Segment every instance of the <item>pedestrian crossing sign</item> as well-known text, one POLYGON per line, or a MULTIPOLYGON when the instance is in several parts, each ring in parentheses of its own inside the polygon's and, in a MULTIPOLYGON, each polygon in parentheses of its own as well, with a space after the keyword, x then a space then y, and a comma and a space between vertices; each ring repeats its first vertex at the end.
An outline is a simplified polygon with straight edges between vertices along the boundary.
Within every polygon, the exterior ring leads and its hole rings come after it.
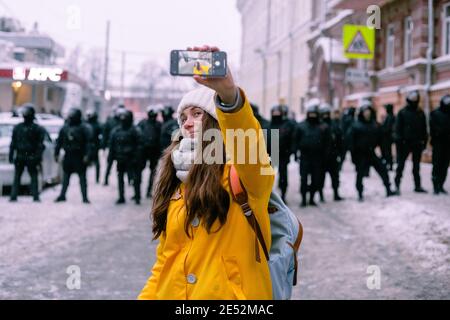
POLYGON ((370 60, 374 59, 375 43, 375 29, 370 27, 358 25, 344 25, 343 30, 343 35, 344 55, 349 59, 366 59, 370 60))

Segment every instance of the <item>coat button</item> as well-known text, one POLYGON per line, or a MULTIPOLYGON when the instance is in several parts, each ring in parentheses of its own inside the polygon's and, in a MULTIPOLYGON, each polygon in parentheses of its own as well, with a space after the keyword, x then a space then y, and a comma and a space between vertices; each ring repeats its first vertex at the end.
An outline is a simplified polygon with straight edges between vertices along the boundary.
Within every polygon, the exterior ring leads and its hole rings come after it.
POLYGON ((191 225, 195 228, 197 228, 199 226, 200 222, 199 218, 196 216, 191 223, 191 225))
POLYGON ((195 284, 197 281, 197 279, 195 275, 193 274, 189 274, 187 277, 187 282, 190 284, 195 284))

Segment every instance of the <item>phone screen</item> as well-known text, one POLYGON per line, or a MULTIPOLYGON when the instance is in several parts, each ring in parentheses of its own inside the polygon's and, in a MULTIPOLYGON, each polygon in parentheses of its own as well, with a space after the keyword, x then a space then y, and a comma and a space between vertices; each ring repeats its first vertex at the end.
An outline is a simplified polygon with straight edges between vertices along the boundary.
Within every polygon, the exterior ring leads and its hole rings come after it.
POLYGON ((180 51, 179 54, 178 69, 180 74, 205 75, 210 75, 212 66, 212 52, 207 52, 185 51, 180 51))
POLYGON ((172 52, 171 71, 172 75, 188 76, 199 75, 203 76, 222 77, 226 75, 226 54, 223 52, 208 52, 192 51, 176 50, 172 52))

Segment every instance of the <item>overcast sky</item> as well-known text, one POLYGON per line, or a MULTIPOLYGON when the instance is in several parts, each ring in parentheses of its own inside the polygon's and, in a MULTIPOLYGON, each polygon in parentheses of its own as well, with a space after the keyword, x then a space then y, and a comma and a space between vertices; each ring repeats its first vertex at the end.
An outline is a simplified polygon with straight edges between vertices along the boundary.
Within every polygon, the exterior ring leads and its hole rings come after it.
POLYGON ((116 1, 104 0, 0 0, 0 14, 13 15, 20 19, 26 29, 30 29, 36 20, 39 24, 39 30, 52 36, 67 48, 73 47, 79 44, 85 48, 94 47, 104 47, 107 19, 111 20, 111 62, 114 68, 120 67, 120 50, 125 50, 131 52, 127 57, 128 66, 135 67, 144 59, 155 58, 164 63, 169 60, 169 53, 171 49, 183 49, 189 45, 215 44, 229 53, 231 66, 239 63, 241 40, 240 16, 236 8, 236 0, 120 0, 116 1))

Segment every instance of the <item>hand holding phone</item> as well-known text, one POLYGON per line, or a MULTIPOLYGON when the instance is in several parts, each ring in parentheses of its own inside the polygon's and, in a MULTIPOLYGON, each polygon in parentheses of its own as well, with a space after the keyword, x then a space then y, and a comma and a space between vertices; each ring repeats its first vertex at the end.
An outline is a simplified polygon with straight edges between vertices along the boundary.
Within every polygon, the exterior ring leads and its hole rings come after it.
POLYGON ((173 50, 171 53, 170 73, 175 76, 192 76, 197 75, 205 77, 225 77, 227 73, 227 56, 225 52, 217 51, 211 51, 191 50, 173 50))
MULTIPOLYGON (((227 72, 225 77, 221 78, 216 78, 212 77, 210 78, 197 75, 194 76, 195 81, 200 84, 210 88, 216 92, 220 98, 223 103, 227 104, 231 104, 235 103, 237 91, 238 89, 234 82, 230 69, 227 66, 227 72)), ((202 47, 198 47, 188 48, 188 50, 192 50, 208 52, 209 51, 216 52, 220 52, 220 49, 216 47, 204 46, 202 47)))

